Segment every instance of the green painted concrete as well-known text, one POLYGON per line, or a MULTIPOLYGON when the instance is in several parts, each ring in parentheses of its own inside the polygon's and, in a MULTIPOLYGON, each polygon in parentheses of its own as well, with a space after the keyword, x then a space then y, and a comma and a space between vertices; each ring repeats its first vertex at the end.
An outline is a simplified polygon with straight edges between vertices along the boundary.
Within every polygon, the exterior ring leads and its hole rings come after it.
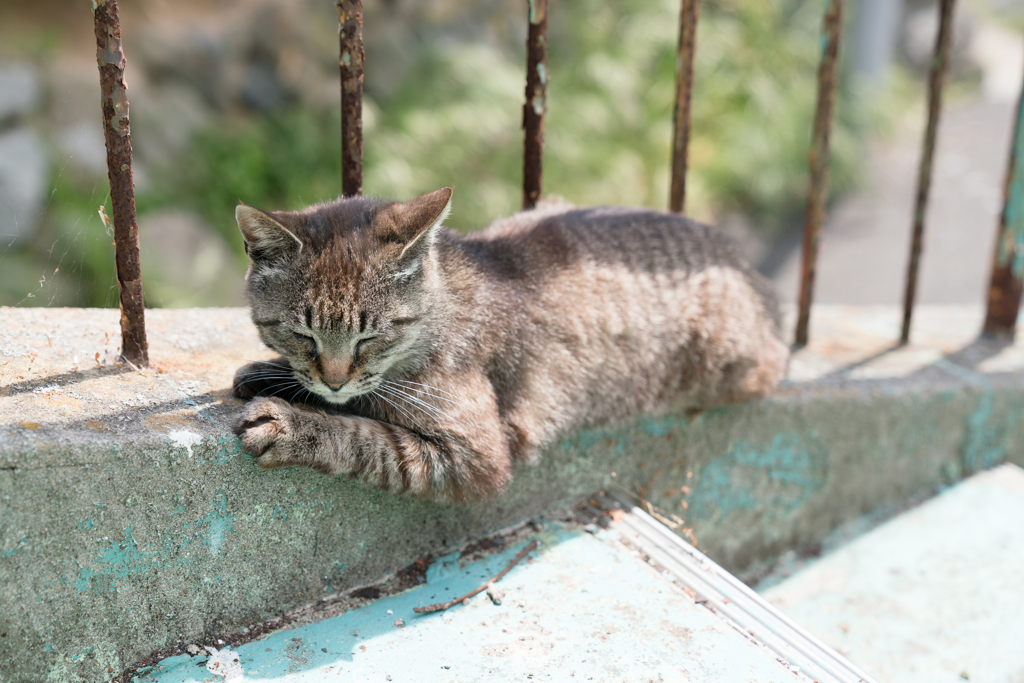
POLYGON ((735 572, 788 550, 818 541, 842 522, 951 482, 1007 459, 1024 464, 1020 347, 982 347, 963 339, 963 320, 981 312, 920 312, 923 329, 949 330, 947 346, 927 343, 885 355, 875 351, 898 321, 897 311, 815 310, 820 342, 794 358, 791 383, 770 399, 696 416, 645 416, 618 426, 572 434, 548 450, 537 468, 519 467, 508 495, 485 505, 443 505, 392 496, 306 470, 261 471, 241 453, 226 427, 240 404, 225 392, 234 368, 251 358, 266 356, 241 310, 148 311, 153 369, 124 374, 102 353, 104 334, 117 339, 117 311, 0 310, 0 631, 0 682, 107 680, 155 650, 242 628, 352 587, 371 583, 426 554, 439 554, 484 533, 539 515, 601 488, 641 494, 665 513, 685 519, 678 531, 695 537, 702 551, 735 572))

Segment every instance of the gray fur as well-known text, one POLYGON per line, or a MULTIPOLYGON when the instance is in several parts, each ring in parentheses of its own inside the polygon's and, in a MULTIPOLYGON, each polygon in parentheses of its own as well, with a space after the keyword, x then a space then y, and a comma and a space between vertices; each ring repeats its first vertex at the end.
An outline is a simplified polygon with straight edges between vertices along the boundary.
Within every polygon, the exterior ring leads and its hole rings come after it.
POLYGON ((709 408, 771 392, 784 375, 789 351, 781 339, 777 305, 766 281, 744 264, 724 235, 676 215, 638 209, 549 207, 521 213, 463 238, 441 227, 452 192, 446 188, 402 204, 352 197, 290 213, 267 213, 242 205, 236 213, 252 263, 247 279, 248 298, 263 341, 283 355, 273 362, 248 364, 236 373, 234 394, 250 399, 235 426, 245 448, 264 468, 304 464, 329 474, 345 474, 386 490, 449 500, 479 499, 495 495, 508 485, 513 460, 531 461, 561 432, 618 420, 640 412, 709 408))

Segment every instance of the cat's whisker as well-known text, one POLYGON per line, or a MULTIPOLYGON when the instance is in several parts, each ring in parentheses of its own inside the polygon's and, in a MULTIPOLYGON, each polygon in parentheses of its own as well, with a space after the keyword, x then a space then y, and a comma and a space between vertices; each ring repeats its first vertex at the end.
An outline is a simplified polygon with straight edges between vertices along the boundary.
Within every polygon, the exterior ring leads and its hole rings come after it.
MULTIPOLYGON (((380 386, 377 390, 384 392, 392 398, 397 400, 399 399, 404 400, 408 403, 405 407, 412 411, 418 408, 418 407, 408 402, 408 397, 384 386, 380 386)), ((433 414, 426 411, 419 407, 420 412, 426 413, 429 417, 435 417, 433 414)), ((384 397, 384 394, 379 394, 383 397, 384 397)))
POLYGON ((448 419, 452 419, 443 410, 403 391, 395 385, 393 385, 389 382, 383 382, 388 387, 381 387, 390 393, 401 397, 416 404, 422 410, 430 411, 431 416, 448 419))
POLYGON ((283 378, 273 378, 259 377, 257 378, 251 378, 234 384, 235 387, 240 387, 244 385, 249 384, 253 382, 264 381, 270 379, 285 379, 283 378))
POLYGON ((291 370, 291 366, 284 364, 261 360, 237 358, 232 358, 234 360, 246 363, 255 364, 265 365, 282 369, 291 370))
POLYGON ((290 390, 294 393, 296 389, 301 387, 293 383, 279 383, 274 385, 266 387, 259 393, 260 395, 271 396, 276 396, 290 390))
POLYGON ((399 411, 403 414, 412 422, 413 426, 423 429, 421 425, 417 422, 413 416, 409 414, 406 410, 385 396, 381 394, 377 394, 379 397, 399 411))
POLYGON ((373 400, 376 412, 379 416, 385 413, 381 405, 378 397, 375 392, 371 392, 365 395, 369 396, 373 400))
POLYGON ((409 407, 413 409, 417 409, 432 418, 439 421, 452 421, 453 418, 445 412, 434 406, 406 394, 396 392, 392 389, 388 392, 394 397, 399 397, 406 401, 410 402, 409 407))
MULTIPOLYGON (((445 401, 453 405, 459 405, 459 403, 453 400, 427 392, 422 390, 404 386, 391 384, 394 388, 398 388, 404 392, 408 392, 413 391, 424 396, 428 396, 441 401, 445 401)), ((412 396, 415 394, 410 394, 408 395, 412 396)))
POLYGON ((280 373, 278 374, 261 374, 252 376, 238 383, 240 385, 251 382, 263 380, 286 379, 293 379, 293 375, 289 373, 280 373))
POLYGON ((301 399, 306 402, 310 402, 305 397, 310 397, 316 400, 314 404, 318 407, 322 406, 325 402, 325 399, 311 391, 307 388, 303 387, 302 389, 304 393, 299 395, 304 397, 301 399))
POLYGON ((413 426, 418 427, 420 426, 416 419, 408 413, 402 409, 399 405, 392 400, 386 396, 382 394, 376 394, 379 396, 387 403, 393 408, 400 413, 408 418, 413 424, 413 426))
MULTIPOLYGON (((411 381, 409 380, 399 379, 401 380, 391 380, 401 383, 415 385, 419 387, 425 387, 441 393, 446 394, 451 397, 457 399, 457 396, 435 386, 411 381)), ((432 394, 429 394, 443 400, 448 400, 456 404, 456 401, 432 394)), ((419 389, 412 389, 424 393, 430 393, 419 389)))
MULTIPOLYGON (((400 394, 406 399, 422 405, 427 406, 439 415, 447 418, 449 417, 445 410, 411 393, 412 389, 388 382, 386 382, 391 390, 400 394)), ((426 396, 430 396, 439 400, 448 400, 434 395, 427 392, 420 392, 426 396)), ((455 402, 449 400, 449 402, 455 405, 455 402)))
MULTIPOLYGON (((297 384, 294 379, 289 377, 271 378, 264 378, 260 377, 251 381, 263 381, 268 380, 268 384, 267 388, 284 386, 297 384)), ((237 386, 240 386, 247 382, 242 382, 237 386)))

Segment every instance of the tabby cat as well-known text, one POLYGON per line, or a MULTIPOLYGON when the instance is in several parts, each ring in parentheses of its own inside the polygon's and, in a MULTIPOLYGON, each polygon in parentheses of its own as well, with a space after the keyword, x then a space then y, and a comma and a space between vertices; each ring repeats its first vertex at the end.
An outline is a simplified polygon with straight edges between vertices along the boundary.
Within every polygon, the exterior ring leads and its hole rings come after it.
POLYGON ((249 399, 234 427, 245 449, 263 468, 304 465, 332 475, 346 474, 374 487, 438 499, 460 501, 493 497, 508 486, 514 461, 532 462, 559 433, 621 419, 636 413, 718 406, 766 394, 783 378, 789 353, 780 336, 777 304, 766 281, 741 260, 723 234, 676 215, 638 209, 549 207, 517 214, 475 234, 460 236, 443 228, 453 191, 446 187, 402 204, 355 196, 293 212, 267 213, 243 204, 235 212, 251 264, 246 282, 252 317, 263 341, 282 355, 276 360, 245 365, 235 374, 234 395, 249 399))

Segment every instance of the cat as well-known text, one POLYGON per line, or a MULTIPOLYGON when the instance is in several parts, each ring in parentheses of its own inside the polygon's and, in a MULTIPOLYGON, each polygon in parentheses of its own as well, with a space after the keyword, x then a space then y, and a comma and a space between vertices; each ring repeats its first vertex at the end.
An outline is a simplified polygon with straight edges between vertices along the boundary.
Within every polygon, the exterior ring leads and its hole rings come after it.
POLYGON ((302 465, 333 475, 347 475, 375 487, 449 502, 492 498, 508 487, 514 461, 534 462, 559 433, 615 421, 642 412, 709 408, 765 395, 784 378, 789 352, 781 337, 778 306, 769 284, 738 257, 731 242, 717 231, 674 214, 639 209, 551 207, 522 212, 464 237, 442 228, 451 206, 452 188, 443 188, 402 204, 355 196, 293 212, 265 212, 241 203, 235 213, 250 262, 246 290, 260 338, 282 357, 241 367, 235 376, 233 392, 248 402, 234 426, 245 450, 262 468, 302 465))

